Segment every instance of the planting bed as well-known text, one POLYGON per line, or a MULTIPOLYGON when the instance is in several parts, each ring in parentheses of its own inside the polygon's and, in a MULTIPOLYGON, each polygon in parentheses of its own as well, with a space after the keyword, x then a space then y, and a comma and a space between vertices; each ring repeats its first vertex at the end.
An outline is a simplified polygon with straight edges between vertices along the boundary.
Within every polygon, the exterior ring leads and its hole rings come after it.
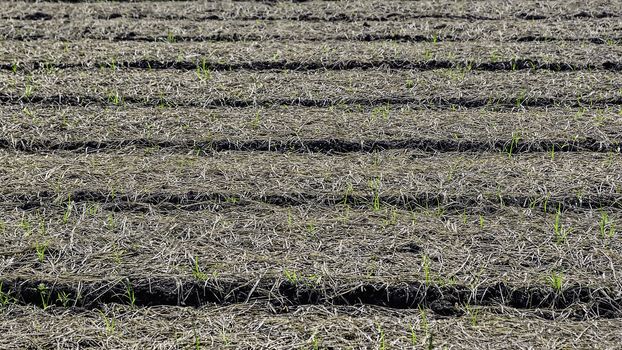
POLYGON ((360 0, 346 3, 325 1, 221 2, 13 2, 0 17, 0 327, 0 348, 380 348, 615 348, 622 339, 617 331, 622 325, 622 74, 619 26, 622 6, 609 0, 577 3, 530 1, 447 3, 360 0))

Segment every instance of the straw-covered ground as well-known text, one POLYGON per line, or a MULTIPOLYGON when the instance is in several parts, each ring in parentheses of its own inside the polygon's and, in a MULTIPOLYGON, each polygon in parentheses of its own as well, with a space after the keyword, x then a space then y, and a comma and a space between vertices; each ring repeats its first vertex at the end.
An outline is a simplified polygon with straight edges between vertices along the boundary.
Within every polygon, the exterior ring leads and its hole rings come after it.
POLYGON ((622 315, 622 116, 622 55, 619 28, 622 6, 614 1, 518 1, 438 2, 374 1, 97 2, 75 1, 9 2, 0 17, 0 328, 0 348, 264 348, 269 349, 514 348, 618 348, 622 315))

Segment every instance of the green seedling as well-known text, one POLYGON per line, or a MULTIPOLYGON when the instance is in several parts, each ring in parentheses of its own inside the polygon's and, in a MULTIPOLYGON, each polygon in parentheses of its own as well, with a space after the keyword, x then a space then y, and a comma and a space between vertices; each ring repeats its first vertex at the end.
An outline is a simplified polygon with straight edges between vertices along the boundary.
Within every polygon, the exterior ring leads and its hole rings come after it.
POLYGON ((429 285, 431 280, 431 275, 430 270, 431 262, 428 256, 424 255, 422 258, 421 267, 422 265, 422 270, 424 274, 424 278, 426 285, 429 285))
POLYGON ((320 343, 320 339, 317 336, 317 334, 313 334, 312 337, 311 342, 312 340, 312 349, 315 350, 319 350, 320 343))
POLYGON ((291 209, 288 209, 287 214, 287 225, 290 230, 293 228, 293 216, 291 212, 291 209))
POLYGON ((5 292, 3 289, 3 283, 4 282, 0 281, 0 306, 5 306, 12 302, 13 300, 11 296, 10 297, 10 292, 5 292))
POLYGON ((112 317, 108 318, 101 310, 98 310, 104 322, 105 329, 105 333, 107 336, 111 336, 115 331, 116 325, 116 321, 114 317, 112 317))
POLYGON ((200 64, 197 65, 196 70, 196 74, 198 78, 202 81, 207 81, 211 80, 212 76, 211 70, 210 70, 206 60, 207 59, 203 58, 200 64))
POLYGON ((131 284, 128 279, 126 286, 126 297, 132 308, 135 308, 136 300, 135 293, 131 285, 131 284))
POLYGON ((476 309, 467 304, 466 306, 465 304, 465 308, 469 316, 469 320, 472 327, 476 326, 478 323, 478 319, 479 309, 476 309))
POLYGON ((35 249, 37 260, 41 263, 43 263, 45 259, 45 254, 47 247, 47 243, 41 243, 41 245, 39 242, 35 243, 35 249))
POLYGON ((483 215, 480 214, 479 217, 479 225, 481 229, 483 229, 485 225, 485 221, 483 215))
POLYGON ((114 71, 113 72, 117 70, 118 69, 117 62, 115 59, 110 59, 112 60, 108 63, 110 70, 114 71))
POLYGON ((24 94, 24 95, 26 98, 30 98, 33 95, 34 91, 34 87, 31 83, 27 83, 25 87, 24 94))
POLYGON ((424 55, 424 60, 426 61, 430 61, 432 58, 432 52, 428 49, 427 48, 424 52, 423 57, 424 55))
POLYGON ((509 145, 506 148, 506 153, 508 154, 508 158, 511 158, 513 154, 516 150, 518 146, 520 139, 520 134, 516 132, 512 132, 512 138, 509 145))
POLYGON ((20 229, 24 232, 24 236, 29 236, 32 232, 32 228, 30 223, 25 216, 21 216, 23 217, 20 220, 19 225, 20 229))
POLYGON ((16 74, 18 70, 18 67, 19 63, 17 62, 13 62, 11 65, 11 69, 14 74, 16 74))
POLYGON ((74 204, 72 200, 71 199, 71 194, 69 194, 67 203, 66 208, 63 214, 63 224, 67 224, 73 210, 74 204))
POLYGON ((176 42, 176 38, 172 31, 169 30, 167 33, 167 42, 170 43, 174 43, 176 42))
POLYGON ((95 216, 98 212, 99 210, 99 206, 96 204, 92 204, 87 207, 86 208, 86 213, 91 216, 95 216))
POLYGON ((380 186, 381 186, 379 177, 369 181, 368 185, 369 187, 372 191, 373 200, 372 205, 373 211, 380 211, 381 207, 380 198, 380 186))
POLYGON ((606 212, 602 212, 601 214, 601 218, 599 224, 599 230, 602 238, 607 237, 612 238, 615 234, 615 226, 611 221, 607 213, 606 212))
POLYGON ((555 239, 558 244, 564 243, 566 241, 567 237, 571 230, 565 227, 561 224, 561 209, 559 205, 556 213, 553 227, 554 229, 554 233, 555 239))
POLYGON ((397 224, 398 220, 398 213, 396 209, 392 207, 390 211, 387 211, 387 219, 384 220, 383 225, 384 226, 394 226, 397 224))
POLYGON ((197 333, 195 328, 194 333, 194 346, 195 350, 197 350, 201 349, 201 342, 200 337, 197 333))
POLYGON ((490 59, 492 63, 495 63, 499 61, 501 56, 500 55, 497 51, 492 51, 490 54, 490 59))
POLYGON ((292 284, 297 284, 301 281, 301 277, 297 272, 288 270, 287 269, 283 271, 284 277, 285 275, 286 280, 292 284))
POLYGON ((198 257, 195 257, 194 261, 194 265, 193 269, 192 274, 194 278, 200 281, 205 281, 209 278, 207 274, 201 271, 198 260, 198 257))
POLYGON ((417 346, 418 337, 415 331, 415 329, 413 325, 411 323, 410 328, 410 339, 411 345, 413 348, 417 346))
POLYGON ((372 109, 371 113, 371 117, 372 121, 374 121, 380 118, 385 121, 388 121, 389 117, 390 109, 390 105, 385 105, 387 106, 379 106, 372 109))
POLYGON ((311 236, 312 235, 315 236, 316 234, 316 227, 314 223, 313 222, 309 222, 308 224, 307 222, 307 230, 311 236))
POLYGON ((425 335, 427 335, 429 332, 429 322, 427 316, 426 310, 421 306, 419 306, 419 310, 421 325, 422 330, 423 330, 425 335))
POLYGON ((259 128, 261 121, 261 117, 259 111, 257 111, 252 119, 250 124, 252 129, 256 130, 259 128))
POLYGON ((37 287, 40 297, 43 309, 45 310, 49 307, 50 303, 51 294, 45 284, 41 283, 37 286, 37 287))
POLYGON ((47 230, 45 222, 42 218, 39 221, 39 223, 38 232, 40 236, 45 236, 47 232, 47 230))
POLYGON ((563 286, 564 278, 563 274, 553 271, 548 278, 549 285, 557 292, 561 291, 563 286))
POLYGON ((62 291, 57 294, 57 301, 60 302, 63 307, 67 307, 67 306, 69 303, 70 297, 69 299, 69 294, 64 291, 62 291))
POLYGON ((407 89, 411 89, 415 87, 415 83, 414 80, 409 79, 407 80, 406 81, 406 87, 407 89))
POLYGON ((106 222, 106 228, 110 230, 115 230, 115 229, 117 225, 116 220, 113 214, 111 213, 107 215, 106 222))
POLYGON ((123 102, 123 98, 124 97, 120 96, 119 92, 115 90, 116 91, 109 91, 107 99, 109 103, 114 104, 112 105, 118 106, 122 104, 123 102))
POLYGON ((380 324, 377 324, 377 328, 379 335, 379 347, 378 345, 379 350, 385 350, 387 349, 385 337, 385 333, 380 324))

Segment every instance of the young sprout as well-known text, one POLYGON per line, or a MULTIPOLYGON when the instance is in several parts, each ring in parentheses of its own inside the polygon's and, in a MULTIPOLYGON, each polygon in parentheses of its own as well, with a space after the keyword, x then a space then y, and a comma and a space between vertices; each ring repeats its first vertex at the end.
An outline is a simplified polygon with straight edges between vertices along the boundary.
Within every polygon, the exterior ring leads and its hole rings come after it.
POLYGON ((3 283, 4 282, 0 281, 0 306, 5 306, 9 304, 10 303, 12 299, 10 295, 10 290, 9 292, 5 292, 3 289, 3 283))
POLYGON ((172 31, 170 29, 167 33, 167 42, 170 43, 174 43, 176 42, 176 38, 172 31))
POLYGON ((40 263, 43 263, 45 259, 45 252, 47 247, 47 243, 41 243, 41 244, 37 242, 35 245, 35 248, 37 259, 40 263))
POLYGON ((57 301, 60 302, 63 307, 67 307, 68 304, 70 299, 68 293, 64 291, 62 291, 57 294, 57 301))
POLYGON ((384 121, 388 121, 389 117, 390 110, 390 106, 388 105, 384 105, 386 106, 379 106, 372 109, 371 114, 371 118, 372 122, 378 119, 378 118, 382 118, 384 121))
POLYGON ((552 271, 549 277, 548 276, 548 281, 550 285, 556 292, 560 292, 563 286, 564 278, 563 274, 558 272, 552 271))
POLYGON ((116 321, 114 317, 109 318, 100 310, 98 310, 104 321, 105 331, 106 335, 109 336, 113 334, 114 334, 116 326, 116 321))
POLYGON ((469 318, 471 326, 475 327, 477 325, 478 321, 478 319, 479 309, 474 308, 471 306, 467 304, 466 303, 465 308, 469 316, 469 318))
POLYGON ((377 324, 377 328, 379 335, 379 347, 378 345, 379 350, 386 350, 387 348, 385 338, 385 334, 380 324, 377 324))
POLYGON ((252 119, 250 124, 252 129, 256 130, 259 128, 261 121, 261 117, 259 111, 257 111, 252 119))
POLYGON ((30 98, 33 95, 34 91, 34 87, 32 83, 32 77, 28 76, 25 88, 24 95, 26 98, 30 98))
POLYGON ((128 279, 126 286, 126 298, 127 298, 129 302, 131 307, 134 308, 136 303, 136 300, 135 293, 131 284, 128 279))
POLYGON ((422 269, 424 273, 424 278, 426 285, 429 285, 431 281, 431 277, 430 268, 431 263, 430 259, 427 255, 423 255, 421 265, 422 265, 422 269))
POLYGON ((212 76, 211 72, 205 58, 202 58, 201 62, 196 68, 196 74, 201 81, 207 81, 211 80, 212 76))
POLYGON ((411 345, 413 348, 416 347, 418 338, 413 325, 411 323, 410 325, 410 339, 411 345))
POLYGON ((560 244, 565 242, 569 233, 570 233, 571 229, 564 227, 561 223, 561 205, 559 205, 556 213, 553 226, 556 243, 560 244))
POLYGON ((380 211, 381 207, 380 198, 380 188, 381 184, 379 178, 373 178, 375 179, 369 181, 368 184, 369 187, 372 191, 373 201, 372 205, 373 211, 380 211))
POLYGON ((114 104, 112 105, 118 106, 123 103, 123 98, 124 97, 120 96, 119 92, 115 90, 116 91, 109 91, 108 96, 108 102, 114 104))
POLYGON ((601 214, 601 218, 599 224, 599 230, 602 238, 607 237, 612 238, 615 234, 615 226, 611 221, 607 213, 603 211, 601 214))
POLYGON ((511 158, 513 154, 516 150, 518 148, 518 144, 520 140, 520 134, 517 132, 512 132, 512 138, 509 145, 506 147, 506 151, 508 155, 508 158, 511 158))
POLYGON ((194 278, 200 281, 204 281, 208 280, 208 275, 205 273, 201 271, 198 260, 198 257, 195 257, 194 262, 194 264, 192 274, 194 278))
POLYGON ((42 283, 40 283, 37 287, 41 300, 43 309, 45 310, 49 307, 50 303, 48 302, 50 302, 51 292, 50 294, 46 285, 42 283))
POLYGON ((311 341, 312 343, 312 349, 315 350, 319 350, 320 341, 318 337, 317 338, 317 334, 313 334, 312 337, 311 341))

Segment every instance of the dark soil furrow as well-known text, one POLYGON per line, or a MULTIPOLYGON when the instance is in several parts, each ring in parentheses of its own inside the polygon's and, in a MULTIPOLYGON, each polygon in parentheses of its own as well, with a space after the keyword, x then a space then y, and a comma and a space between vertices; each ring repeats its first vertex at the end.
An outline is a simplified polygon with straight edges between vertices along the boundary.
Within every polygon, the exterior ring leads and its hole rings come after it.
POLYGON ((21 278, 0 280, 3 295, 18 303, 35 305, 46 307, 51 305, 96 308, 112 303, 140 306, 188 306, 197 307, 213 303, 221 305, 254 301, 270 301, 276 307, 325 304, 332 305, 376 305, 400 309, 427 307, 442 316, 462 316, 461 305, 474 305, 485 306, 502 305, 522 309, 540 308, 569 311, 572 318, 578 319, 595 318, 622 318, 622 299, 620 292, 604 288, 581 286, 572 286, 559 290, 546 286, 515 286, 499 283, 470 288, 466 286, 452 285, 443 286, 418 282, 408 282, 391 285, 368 282, 322 286, 306 280, 294 281, 281 278, 268 278, 244 281, 223 281, 216 279, 201 281, 185 281, 174 278, 151 277, 147 278, 129 278, 112 281, 96 281, 65 282, 21 278))
POLYGON ((420 19, 502 20, 506 19, 536 21, 549 19, 604 18, 620 16, 620 5, 605 1, 590 1, 572 4, 572 9, 563 2, 550 1, 543 4, 535 1, 508 2, 486 1, 465 4, 446 1, 389 2, 351 1, 344 4, 336 4, 332 1, 309 1, 305 0, 285 1, 188 2, 181 4, 173 2, 154 2, 114 1, 105 5, 97 4, 78 4, 69 6, 62 3, 90 3, 83 0, 59 0, 61 1, 37 2, 36 6, 28 6, 30 1, 19 2, 5 14, 4 19, 39 20, 48 20, 52 18, 93 19, 106 20, 124 18, 133 20, 148 19, 195 21, 244 21, 281 20, 346 22, 357 21, 394 21, 420 19))
POLYGON ((592 139, 570 140, 536 140, 524 141, 507 139, 503 140, 473 140, 427 139, 376 140, 351 141, 340 139, 290 140, 232 140, 228 139, 216 140, 202 140, 172 141, 141 139, 131 140, 116 140, 98 141, 94 140, 72 141, 14 139, 0 139, 0 148, 30 153, 61 150, 88 153, 115 150, 126 148, 147 148, 170 149, 174 151, 184 153, 193 152, 204 153, 230 151, 248 151, 302 153, 322 153, 331 154, 336 153, 371 152, 396 149, 411 150, 436 153, 455 152, 504 152, 513 154, 537 152, 589 152, 620 153, 622 141, 615 142, 592 139))
MULTIPOLYGON (((540 62, 530 59, 515 59, 515 60, 491 62, 460 61, 440 60, 419 61, 399 60, 363 61, 319 62, 265 61, 254 61, 235 63, 203 62, 143 60, 135 61, 118 61, 113 63, 119 68, 160 69, 175 69, 186 70, 207 69, 215 71, 248 70, 254 71, 271 70, 339 70, 362 69, 376 69, 380 68, 417 70, 454 69, 463 69, 485 71, 511 71, 528 69, 535 70, 567 71, 590 70, 622 71, 622 62, 607 61, 597 64, 588 63, 552 62, 540 62)), ((111 62, 87 63, 20 62, 18 66, 8 63, 0 64, 0 70, 30 71, 40 69, 72 69, 109 67, 111 62)))
MULTIPOLYGON (((112 37, 108 36, 85 34, 80 39, 123 42, 166 42, 170 40, 177 42, 246 42, 268 40, 279 40, 292 41, 290 37, 277 34, 231 33, 218 33, 211 35, 177 35, 172 39, 166 36, 157 35, 143 36, 131 32, 124 34, 117 34, 112 37)), ((344 35, 335 34, 328 38, 316 37, 299 37, 296 42, 323 42, 327 40, 349 42, 356 41, 367 42, 384 41, 407 42, 415 43, 422 42, 436 43, 441 42, 459 42, 470 41, 475 42, 479 39, 451 35, 441 36, 411 34, 383 33, 372 33, 368 34, 344 35)), ((490 38, 486 38, 487 42, 519 43, 526 42, 557 42, 584 43, 615 45, 622 43, 622 37, 561 37, 530 35, 509 37, 502 40, 490 38)), ((73 37, 56 36, 52 37, 42 34, 17 34, 5 37, 5 40, 25 41, 46 40, 69 41, 77 39, 73 37)))
POLYGON ((281 194, 229 193, 206 193, 198 192, 174 193, 160 192, 135 194, 125 193, 111 193, 89 190, 81 190, 68 194, 61 194, 44 191, 36 193, 8 193, 0 195, 0 203, 26 210, 43 207, 65 205, 68 198, 74 203, 102 203, 104 209, 115 211, 128 211, 173 210, 196 211, 248 205, 257 202, 278 206, 294 206, 309 205, 333 206, 345 204, 358 208, 368 208, 374 206, 391 206, 413 211, 419 208, 442 208, 446 210, 458 212, 471 211, 475 212, 482 211, 491 212, 506 206, 541 209, 550 212, 573 210, 607 208, 622 208, 622 197, 618 194, 588 194, 581 196, 539 196, 531 194, 515 195, 498 195, 480 194, 468 195, 442 194, 429 192, 367 195, 335 193, 331 195, 298 192, 281 194))
MULTIPOLYGON (((139 20, 144 19, 198 22, 209 21, 291 21, 314 22, 357 22, 361 21, 372 22, 404 21, 422 19, 466 20, 489 21, 501 21, 511 19, 531 21, 537 21, 553 19, 572 20, 580 18, 585 19, 620 18, 622 14, 611 12, 586 12, 582 11, 574 14, 568 14, 560 16, 556 15, 529 13, 519 12, 510 17, 504 17, 473 14, 429 13, 396 13, 372 15, 343 13, 332 15, 311 14, 287 15, 245 15, 237 16, 233 14, 190 15, 162 14, 147 14, 135 13, 123 15, 118 13, 100 14, 86 17, 101 20, 114 20, 125 17, 129 20, 139 20)), ((56 18, 53 14, 38 11, 30 13, 12 16, 0 16, 0 20, 39 21, 44 21, 56 18)))
POLYGON ((33 96, 29 97, 0 93, 0 102, 8 104, 29 104, 60 106, 87 106, 98 105, 111 106, 120 104, 125 105, 148 107, 233 107, 237 108, 252 107, 294 106, 309 107, 324 107, 349 105, 366 106, 383 106, 390 105, 395 106, 406 105, 412 108, 474 108, 487 107, 499 109, 505 108, 534 107, 602 107, 622 105, 622 97, 615 97, 599 99, 587 99, 580 97, 573 99, 563 99, 548 97, 541 97, 527 98, 520 96, 513 97, 467 98, 456 97, 452 98, 435 97, 425 98, 411 98, 400 96, 393 97, 363 98, 322 99, 294 98, 281 98, 246 100, 226 98, 210 99, 201 101, 196 99, 180 101, 174 99, 125 96, 117 103, 113 103, 107 97, 93 96, 69 96, 65 95, 49 96, 33 96))

